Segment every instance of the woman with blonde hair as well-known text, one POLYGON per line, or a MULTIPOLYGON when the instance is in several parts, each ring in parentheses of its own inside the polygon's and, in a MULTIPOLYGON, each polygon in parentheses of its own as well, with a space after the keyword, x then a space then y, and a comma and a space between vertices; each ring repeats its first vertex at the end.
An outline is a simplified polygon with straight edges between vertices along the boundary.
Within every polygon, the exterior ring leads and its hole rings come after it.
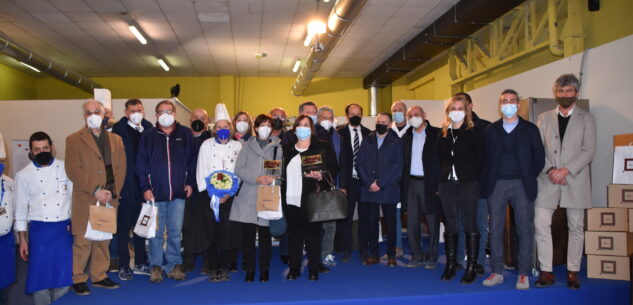
POLYGON ((444 121, 441 134, 438 141, 438 154, 440 165, 439 190, 444 217, 445 231, 444 235, 447 260, 445 271, 441 277, 442 280, 450 280, 456 275, 457 267, 457 244, 460 225, 458 221, 462 221, 466 240, 467 266, 461 282, 467 284, 472 283, 477 275, 476 271, 479 243, 479 233, 477 225, 477 204, 479 196, 479 187, 478 182, 484 163, 484 153, 483 136, 480 130, 474 128, 471 111, 462 97, 456 96, 451 99, 446 107, 444 121))
POLYGON ((245 111, 239 111, 235 116, 233 120, 233 127, 235 131, 234 139, 238 141, 243 140, 242 143, 246 142, 253 134, 253 120, 249 113, 245 111))

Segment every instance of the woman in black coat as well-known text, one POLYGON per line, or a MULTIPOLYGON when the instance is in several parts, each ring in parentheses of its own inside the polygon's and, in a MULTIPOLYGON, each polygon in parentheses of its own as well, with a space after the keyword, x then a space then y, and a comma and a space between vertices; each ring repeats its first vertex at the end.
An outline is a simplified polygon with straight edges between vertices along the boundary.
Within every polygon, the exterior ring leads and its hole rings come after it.
POLYGON ((452 98, 445 109, 445 118, 441 133, 437 142, 440 166, 439 189, 444 218, 445 230, 444 234, 447 262, 442 280, 450 280, 455 276, 457 268, 457 257, 456 252, 460 218, 463 225, 466 240, 467 266, 465 273, 461 280, 462 283, 471 283, 475 280, 479 245, 479 233, 477 225, 477 204, 479 196, 479 188, 478 183, 484 164, 484 152, 483 137, 480 131, 474 127, 471 111, 467 107, 464 99, 458 96, 452 98))
POLYGON ((309 116, 300 115, 294 123, 292 131, 296 136, 296 140, 290 142, 283 145, 283 154, 284 158, 283 167, 282 204, 287 223, 290 259, 289 264, 290 270, 286 279, 293 280, 300 276, 300 272, 304 241, 307 251, 310 280, 318 280, 318 274, 321 266, 320 257, 320 241, 321 223, 308 221, 306 205, 307 195, 311 192, 315 191, 318 183, 323 190, 328 187, 323 175, 330 175, 336 177, 338 170, 338 166, 335 153, 332 146, 329 142, 317 140, 315 128, 309 116), (320 155, 322 162, 320 169, 308 170, 302 165, 302 157, 320 155))

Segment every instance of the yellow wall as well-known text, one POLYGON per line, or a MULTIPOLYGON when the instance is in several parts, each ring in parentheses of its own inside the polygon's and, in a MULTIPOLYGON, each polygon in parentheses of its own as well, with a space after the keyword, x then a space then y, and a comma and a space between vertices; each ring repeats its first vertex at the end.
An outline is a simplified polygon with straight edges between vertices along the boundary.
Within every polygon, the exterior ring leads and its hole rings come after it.
POLYGON ((0 64, 0 100, 4 100, 35 99, 35 92, 36 78, 5 65, 0 64))

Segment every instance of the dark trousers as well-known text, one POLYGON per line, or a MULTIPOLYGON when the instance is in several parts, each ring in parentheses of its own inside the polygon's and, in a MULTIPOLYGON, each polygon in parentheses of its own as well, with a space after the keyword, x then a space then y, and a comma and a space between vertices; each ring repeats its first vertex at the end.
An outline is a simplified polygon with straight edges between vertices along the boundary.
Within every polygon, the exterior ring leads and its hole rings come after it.
POLYGON ((242 223, 242 246, 243 256, 247 271, 254 271, 256 266, 256 239, 257 233, 259 233, 258 237, 259 251, 259 257, 260 271, 265 271, 269 270, 272 245, 271 237, 268 226, 260 226, 250 223, 242 223))
POLYGON ((478 181, 463 183, 453 181, 440 183, 440 196, 445 222, 445 230, 447 234, 455 234, 459 233, 459 222, 461 213, 461 219, 465 233, 479 233, 477 225, 477 204, 479 196, 478 181))
POLYGON ((439 216, 435 213, 426 213, 431 210, 428 204, 425 200, 425 185, 423 179, 415 179, 411 178, 409 184, 407 198, 407 229, 409 245, 412 255, 414 259, 436 261, 438 257, 439 233, 439 216), (422 224, 421 218, 423 214, 425 218, 428 226, 429 241, 428 252, 423 252, 421 228, 422 224))
MULTIPOLYGON (((118 258, 120 266, 129 266, 130 258, 128 244, 130 240, 130 231, 133 231, 135 225, 140 213, 142 207, 141 203, 130 203, 126 202, 118 207, 117 216, 117 231, 116 238, 118 254, 118 258)), ((135 259, 135 265, 142 265, 147 264, 147 254, 145 244, 146 239, 132 233, 133 237, 132 238, 134 247, 135 259)))
POLYGON ((321 223, 317 222, 308 222, 304 209, 292 205, 288 205, 287 210, 287 231, 289 242, 289 253, 290 259, 289 264, 290 268, 300 270, 303 254, 303 248, 304 242, 307 253, 309 270, 317 270, 320 266, 320 239, 321 223))
POLYGON ((506 208, 508 203, 513 207, 515 223, 519 242, 518 269, 519 275, 529 275, 533 258, 534 236, 534 202, 528 199, 521 180, 517 179, 515 180, 497 180, 496 184, 488 198, 488 208, 490 216, 490 236, 489 240, 491 249, 491 256, 490 260, 491 264, 492 272, 502 274, 504 269, 503 264, 503 256, 504 252, 503 241, 504 226, 506 221, 506 208))
POLYGON ((340 235, 342 240, 343 252, 347 254, 351 253, 353 248, 353 235, 352 230, 353 218, 356 206, 356 204, 360 199, 360 188, 361 184, 359 179, 352 178, 350 184, 347 188, 347 218, 337 221, 336 225, 337 235, 340 235))
POLYGON ((378 242, 379 238, 379 228, 380 208, 382 210, 387 232, 387 255, 392 258, 395 258, 395 251, 397 240, 396 224, 397 206, 396 204, 383 204, 371 202, 363 202, 362 204, 367 206, 368 215, 368 223, 367 238, 369 246, 369 253, 370 257, 379 258, 378 242))

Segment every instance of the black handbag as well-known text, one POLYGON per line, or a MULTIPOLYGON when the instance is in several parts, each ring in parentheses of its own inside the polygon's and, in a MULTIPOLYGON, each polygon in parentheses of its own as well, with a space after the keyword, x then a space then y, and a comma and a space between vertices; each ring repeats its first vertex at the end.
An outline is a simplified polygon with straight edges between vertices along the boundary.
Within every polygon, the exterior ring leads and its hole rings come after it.
POLYGON ((320 189, 320 183, 317 183, 316 190, 307 195, 307 203, 306 203, 308 222, 320 222, 338 220, 343 219, 347 217, 347 199, 345 193, 341 190, 336 188, 329 173, 323 174, 323 178, 329 186, 329 189, 323 190, 320 189))

